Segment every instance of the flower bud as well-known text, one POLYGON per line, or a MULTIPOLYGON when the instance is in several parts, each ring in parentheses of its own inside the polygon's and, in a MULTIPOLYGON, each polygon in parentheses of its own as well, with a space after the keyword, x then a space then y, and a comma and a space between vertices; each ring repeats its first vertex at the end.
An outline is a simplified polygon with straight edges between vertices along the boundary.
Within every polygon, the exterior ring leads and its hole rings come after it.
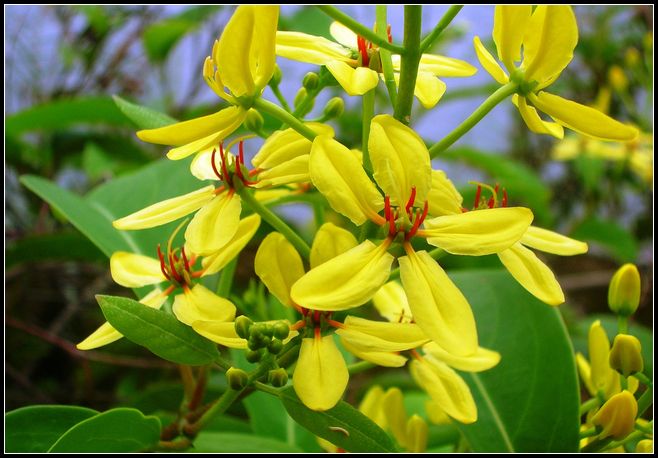
POLYGON ((341 116, 344 111, 344 102, 342 98, 338 97, 332 97, 327 103, 324 109, 324 117, 327 119, 337 118, 337 117, 341 116))
POLYGON ((279 354, 283 348, 283 344, 281 340, 275 338, 270 341, 267 347, 269 353, 274 354, 279 354))
POLYGON ((297 108, 307 96, 308 94, 307 90, 303 87, 301 88, 300 88, 295 97, 293 103, 295 108, 297 108))
POLYGON ((613 88, 618 92, 625 92, 628 86, 628 80, 622 68, 614 64, 610 69, 608 73, 608 79, 613 88))
POLYGON ((304 88, 308 91, 312 91, 318 87, 319 83, 319 77, 317 73, 312 72, 308 72, 304 77, 302 83, 304 88))
POLYGON ((636 48, 632 47, 627 49, 624 57, 625 63, 627 67, 632 68, 638 65, 641 59, 639 51, 636 48))
POLYGON ((425 452, 427 446, 428 430, 428 426, 424 419, 415 414, 408 420, 406 427, 406 447, 409 452, 414 453, 421 453, 425 452))
POLYGON ((241 315, 235 319, 235 329, 236 333, 240 338, 245 339, 249 339, 250 329, 253 324, 253 321, 245 315, 241 315))
POLYGON ((638 372, 642 372, 643 368, 643 359, 641 353, 641 343, 635 336, 624 334, 620 334, 615 337, 613 345, 610 352, 609 361, 611 367, 626 377, 638 372))
POLYGON ((281 368, 276 369, 268 371, 268 381, 272 386, 277 387, 281 387, 286 385, 288 381, 288 375, 285 369, 281 368))
POLYGON ((279 85, 282 79, 282 72, 279 66, 275 64, 275 67, 271 78, 268 84, 271 86, 276 87, 279 85))
POLYGON ((255 363, 259 362, 262 358, 264 354, 264 349, 259 349, 261 350, 251 350, 246 353, 246 357, 247 361, 251 363, 255 363))
POLYGON ((290 332, 290 328, 288 323, 284 321, 279 321, 273 324, 273 336, 277 338, 282 340, 287 338, 290 332))
POLYGON ((264 124, 264 120, 261 114, 255 109, 251 108, 247 113, 244 123, 245 127, 249 130, 253 132, 260 132, 264 124))
POLYGON ((637 444, 635 452, 638 453, 653 453, 653 440, 649 439, 644 439, 640 441, 637 444))
POLYGON ((609 306, 612 311, 622 316, 629 316, 635 312, 638 307, 640 298, 640 276, 637 267, 633 264, 627 263, 620 268, 614 275, 610 283, 608 295, 609 306))
POLYGON ((227 370, 226 375, 228 383, 231 389, 236 390, 240 390, 244 388, 247 384, 248 380, 248 375, 243 369, 232 367, 227 370))
POLYGON ((632 394, 629 391, 625 390, 620 393, 613 395, 596 413, 592 419, 592 424, 602 427, 602 431, 599 437, 603 439, 609 436, 616 440, 620 440, 624 438, 634 430, 635 424, 635 420, 638 410, 637 402, 632 394))

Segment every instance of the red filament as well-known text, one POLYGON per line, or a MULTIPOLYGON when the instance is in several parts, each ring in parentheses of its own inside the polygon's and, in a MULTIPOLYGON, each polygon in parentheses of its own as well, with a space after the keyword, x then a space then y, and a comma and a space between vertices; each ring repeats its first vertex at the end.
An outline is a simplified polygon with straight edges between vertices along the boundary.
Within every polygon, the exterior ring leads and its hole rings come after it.
POLYGON ((410 210, 412 207, 414 203, 416 196, 416 188, 414 185, 411 190, 411 194, 409 199, 405 207, 406 212, 411 218, 411 214, 410 210))

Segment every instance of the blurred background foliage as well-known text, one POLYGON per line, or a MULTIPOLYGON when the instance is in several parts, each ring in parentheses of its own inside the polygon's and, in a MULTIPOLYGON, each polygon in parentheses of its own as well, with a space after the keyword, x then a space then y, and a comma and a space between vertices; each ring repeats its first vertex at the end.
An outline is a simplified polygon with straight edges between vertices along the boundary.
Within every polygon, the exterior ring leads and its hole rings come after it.
MULTIPOLYGON (((234 8, 217 6, 12 6, 6 7, 5 106, 5 238, 6 410, 33 403, 75 403, 99 409, 118 404, 135 406, 145 413, 175 406, 180 398, 176 368, 125 340, 94 352, 78 352, 74 346, 101 322, 94 294, 130 294, 111 280, 106 254, 74 228, 59 211, 19 184, 20 175, 33 174, 52 180, 58 187, 83 195, 99 186, 129 174, 162 157, 164 149, 137 141, 134 125, 115 104, 112 95, 157 109, 179 120, 216 110, 218 101, 201 80, 202 62, 234 8)), ((507 102, 433 164, 446 171, 470 203, 476 190, 469 179, 506 187, 512 203, 532 207, 538 224, 590 242, 590 253, 572 258, 545 257, 564 287, 568 302, 560 308, 578 347, 594 314, 606 313, 607 284, 621 262, 635 262, 642 273, 643 299, 635 319, 648 326, 652 323, 653 165, 653 10, 651 6, 575 7, 581 34, 575 59, 555 85, 555 93, 582 103, 596 103, 617 119, 638 125, 646 135, 639 143, 615 148, 569 134, 563 142, 530 133, 507 102)), ((412 122, 430 145, 492 92, 491 80, 481 69, 476 77, 448 84, 448 92, 435 110, 426 112, 416 107, 412 122)), ((432 51, 467 60, 479 68, 471 44, 472 36, 490 37, 493 8, 467 6, 432 51)), ((329 18, 310 6, 283 9, 279 28, 328 35, 329 18)), ((357 146, 361 138, 359 105, 345 95, 347 110, 334 124, 342 142, 357 146)), ((237 272, 238 290, 249 301, 264 291, 248 281, 253 275, 253 258, 257 244, 253 242, 240 259, 237 272)), ((318 69, 279 60, 284 75, 283 93, 291 103, 305 72, 318 69)), ((449 270, 500 265, 495 257, 471 258, 447 257, 441 261, 449 270)), ((155 180, 175 196, 182 176, 166 166, 155 180)), ((304 231, 312 227, 305 219, 309 210, 296 206, 284 213, 304 231)), ((313 114, 320 113, 327 99, 340 93, 334 87, 318 98, 313 114)), ((401 40, 401 15, 389 14, 396 39, 401 40)), ((369 24, 368 7, 344 7, 369 24)), ((443 10, 434 15, 427 6, 424 26, 430 29, 443 10)), ((223 377, 211 381, 211 394, 223 388, 223 377)), ((409 383, 390 375, 383 383, 409 383)), ((111 199, 111 188, 105 187, 101 199, 111 199)), ((245 426, 227 421, 230 427, 238 431, 245 426)), ((357 393, 366 379, 356 377, 357 393)), ((266 118, 266 129, 277 125, 266 118)), ((186 173, 184 164, 174 166, 186 173)))

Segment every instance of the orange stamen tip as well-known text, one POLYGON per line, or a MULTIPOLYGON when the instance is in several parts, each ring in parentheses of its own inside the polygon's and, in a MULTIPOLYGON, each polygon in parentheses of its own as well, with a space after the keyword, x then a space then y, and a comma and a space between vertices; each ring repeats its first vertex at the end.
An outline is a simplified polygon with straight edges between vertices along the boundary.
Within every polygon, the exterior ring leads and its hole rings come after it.
POLYGON ((321 337, 321 329, 319 327, 315 327, 314 331, 314 335, 315 339, 320 339, 321 337))

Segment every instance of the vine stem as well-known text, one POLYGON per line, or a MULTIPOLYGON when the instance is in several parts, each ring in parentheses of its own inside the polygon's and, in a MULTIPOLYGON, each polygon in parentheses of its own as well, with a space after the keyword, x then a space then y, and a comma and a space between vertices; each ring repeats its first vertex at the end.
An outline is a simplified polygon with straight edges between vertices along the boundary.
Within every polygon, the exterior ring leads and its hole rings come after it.
POLYGON ((518 87, 517 83, 509 82, 497 90, 492 94, 465 120, 450 133, 440 141, 434 144, 429 150, 431 158, 434 158, 439 154, 444 151, 472 128, 487 114, 496 106, 508 97, 517 92, 518 87))
POLYGON ((362 99, 362 140, 363 166, 367 172, 372 172, 372 166, 369 155, 368 144, 371 120, 374 115, 375 93, 375 88, 363 94, 362 99))
POLYGON ((358 35, 377 45, 381 48, 383 48, 397 54, 404 54, 405 50, 403 47, 388 42, 386 38, 381 37, 369 28, 361 24, 348 15, 333 6, 324 5, 322 6, 317 6, 320 10, 337 21, 341 23, 358 35))
POLYGON ((405 124, 409 124, 419 64, 421 55, 420 48, 420 41, 422 17, 422 6, 416 5, 408 5, 404 7, 404 51, 401 55, 400 80, 399 87, 394 113, 394 117, 405 124))
POLYGON ((600 404, 598 397, 594 397, 590 399, 581 404, 579 410, 579 415, 581 416, 587 412, 588 412, 594 408, 598 407, 600 404))
POLYGON ((236 191, 240 196, 243 201, 247 203, 254 212, 258 214, 275 229, 281 233, 296 249, 305 259, 309 259, 310 255, 310 248, 306 242, 289 226, 274 213, 260 202, 250 193, 246 187, 241 186, 239 182, 236 187, 236 191))
POLYGON ((366 361, 361 361, 356 363, 355 363, 348 366, 348 371, 350 375, 353 375, 370 369, 375 367, 377 366, 373 363, 366 361))
POLYGON ((445 13, 440 21, 435 27, 421 42, 420 46, 420 50, 421 54, 425 52, 433 45, 440 35, 448 26, 463 7, 463 5, 453 5, 445 13))
POLYGON ((294 116, 275 104, 262 98, 258 98, 253 102, 253 107, 258 109, 273 116, 282 122, 288 125, 310 141, 313 141, 317 134, 294 116))
MULTIPOLYGON (((385 84, 389 95, 391 106, 395 106, 397 98, 397 87, 395 81, 394 73, 390 51, 384 48, 380 48, 379 52, 385 84)), ((376 25, 377 33, 384 38, 388 39, 387 32, 388 23, 387 20, 387 5, 376 5, 376 25)))

